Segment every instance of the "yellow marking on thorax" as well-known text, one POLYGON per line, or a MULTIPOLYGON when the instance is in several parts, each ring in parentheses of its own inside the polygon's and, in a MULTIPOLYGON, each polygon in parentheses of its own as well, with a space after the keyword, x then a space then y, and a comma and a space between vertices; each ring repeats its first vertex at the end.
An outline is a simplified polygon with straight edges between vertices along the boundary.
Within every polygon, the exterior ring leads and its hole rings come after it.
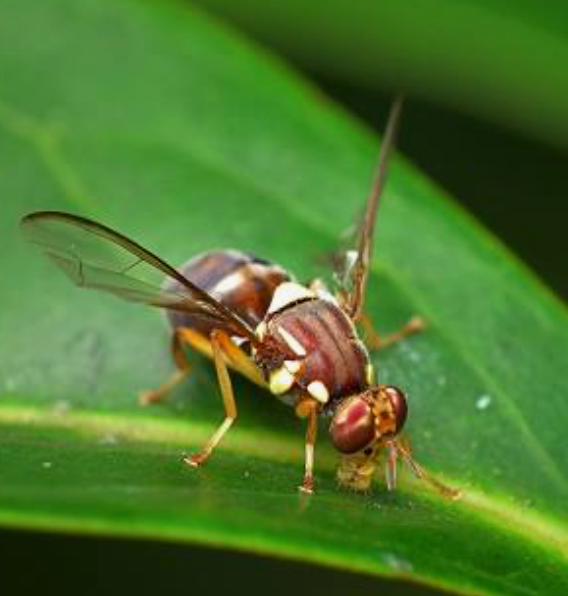
MULTIPOLYGON (((228 354, 224 353, 225 361, 230 368, 241 374, 260 387, 267 388, 267 384, 259 369, 254 363, 250 357, 246 354, 235 344, 233 354, 228 354)), ((210 340, 195 330, 188 328, 183 328, 182 333, 184 341, 197 351, 213 360, 213 351, 210 340)))
POLYGON ((291 389, 295 381, 295 377, 284 365, 282 367, 271 372, 269 383, 269 390, 275 395, 281 395, 291 389))

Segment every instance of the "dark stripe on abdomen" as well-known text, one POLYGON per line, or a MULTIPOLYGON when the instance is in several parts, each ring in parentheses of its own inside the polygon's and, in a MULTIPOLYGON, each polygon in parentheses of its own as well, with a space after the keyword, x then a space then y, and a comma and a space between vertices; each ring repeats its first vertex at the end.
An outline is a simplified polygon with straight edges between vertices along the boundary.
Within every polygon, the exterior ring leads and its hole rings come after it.
POLYGON ((313 381, 319 380, 327 387, 331 398, 362 390, 366 385, 366 373, 367 355, 355 334, 354 328, 339 307, 325 300, 318 299, 296 305, 277 314, 271 321, 271 332, 278 335, 278 328, 282 327, 300 343, 307 353, 303 359, 303 367, 298 379, 299 384, 305 388, 313 381))

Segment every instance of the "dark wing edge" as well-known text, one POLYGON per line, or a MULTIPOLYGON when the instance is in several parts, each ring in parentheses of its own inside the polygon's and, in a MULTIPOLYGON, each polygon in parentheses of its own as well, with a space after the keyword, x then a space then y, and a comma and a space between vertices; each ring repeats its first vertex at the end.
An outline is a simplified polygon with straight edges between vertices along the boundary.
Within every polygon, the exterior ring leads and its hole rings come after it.
POLYGON ((398 95, 392 102, 388 116, 385 131, 381 145, 373 183, 362 218, 356 232, 353 247, 343 253, 341 263, 337 268, 336 278, 341 287, 339 294, 340 300, 345 311, 353 320, 359 319, 362 313, 369 268, 374 242, 377 214, 381 196, 386 182, 389 161, 396 139, 404 99, 403 95, 398 95))
POLYGON ((56 211, 38 211, 24 216, 19 224, 26 239, 39 247, 50 260, 69 277, 75 285, 107 292, 126 300, 184 312, 212 321, 231 334, 247 338, 254 344, 258 343, 254 330, 234 313, 155 254, 115 230, 89 219, 69 213, 56 211), (164 277, 177 283, 170 288, 151 278, 164 277))

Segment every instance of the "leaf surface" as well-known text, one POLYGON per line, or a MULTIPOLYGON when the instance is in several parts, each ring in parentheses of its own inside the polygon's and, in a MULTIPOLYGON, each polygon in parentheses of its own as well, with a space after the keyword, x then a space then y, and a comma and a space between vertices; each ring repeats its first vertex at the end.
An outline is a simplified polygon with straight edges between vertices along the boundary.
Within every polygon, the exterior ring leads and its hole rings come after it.
POLYGON ((277 61, 186 5, 143 1, 5 0, 0 7, 0 236, 3 248, 0 254, 0 521, 3 525, 209 543, 390 576, 404 577, 466 594, 565 594, 568 586, 567 463, 562 451, 568 414, 567 385, 568 323, 563 306, 489 235, 400 157, 394 162, 381 213, 367 307, 381 331, 392 330, 416 313, 428 320, 429 331, 375 357, 382 381, 403 386, 410 394, 409 432, 417 459, 443 479, 466 490, 461 503, 447 503, 404 472, 397 493, 387 495, 382 482, 366 497, 338 491, 334 482, 335 458, 323 426, 317 454, 317 495, 306 502, 296 492, 302 474, 303 424, 276 400, 239 378, 235 383, 241 417, 209 465, 196 472, 183 467, 181 455, 200 446, 223 415, 212 366, 203 358, 192 356, 193 375, 168 403, 145 411, 136 406, 136 391, 159 384, 170 371, 167 329, 157 311, 130 306, 109 297, 76 290, 18 237, 17 221, 24 213, 38 209, 62 209, 93 217, 129 235, 175 265, 203 250, 232 246, 279 262, 306 280, 318 273, 317 256, 332 249, 341 231, 353 221, 367 193, 378 145, 371 134, 277 61))

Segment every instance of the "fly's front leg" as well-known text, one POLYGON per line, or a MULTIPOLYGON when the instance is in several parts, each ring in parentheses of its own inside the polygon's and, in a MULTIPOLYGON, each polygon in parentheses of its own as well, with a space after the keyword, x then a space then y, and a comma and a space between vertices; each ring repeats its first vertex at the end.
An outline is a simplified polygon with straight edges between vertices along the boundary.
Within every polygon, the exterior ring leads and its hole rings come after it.
POLYGON ((171 350, 176 369, 166 381, 157 388, 152 390, 145 390, 139 393, 139 403, 144 406, 161 401, 165 398, 170 391, 186 378, 189 373, 190 368, 182 346, 188 342, 184 340, 184 328, 176 328, 173 332, 171 342, 171 350))
POLYGON ((305 469, 303 482, 299 489, 300 491, 308 494, 312 494, 314 490, 313 470, 314 468, 314 451, 317 434, 317 420, 319 408, 319 402, 311 398, 305 398, 300 401, 296 407, 296 413, 303 418, 307 418, 307 426, 305 440, 305 469))
POLYGON ((232 347, 235 347, 230 338, 223 332, 219 330, 214 330, 211 335, 211 344, 218 381, 222 396, 225 413, 225 418, 206 444, 202 450, 195 454, 186 457, 184 460, 189 466, 196 467, 204 463, 209 457, 214 449, 231 426, 237 416, 237 410, 232 385, 224 355, 230 356, 232 352, 232 347))
POLYGON ((400 341, 413 334, 424 330, 426 326, 424 320, 417 316, 412 317, 409 322, 397 331, 385 336, 381 336, 376 330, 370 318, 367 314, 363 313, 359 321, 361 325, 365 342, 369 349, 376 351, 386 348, 400 341))

